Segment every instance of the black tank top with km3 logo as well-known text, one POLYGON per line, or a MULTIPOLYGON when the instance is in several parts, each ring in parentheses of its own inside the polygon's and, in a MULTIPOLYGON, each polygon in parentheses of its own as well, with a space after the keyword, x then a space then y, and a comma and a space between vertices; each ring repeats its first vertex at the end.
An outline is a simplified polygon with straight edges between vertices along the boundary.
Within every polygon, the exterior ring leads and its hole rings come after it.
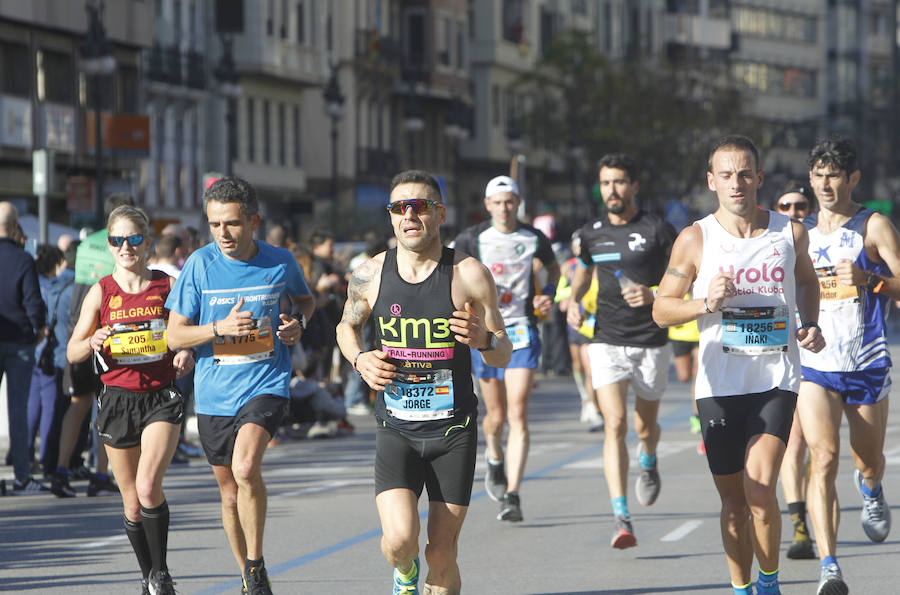
POLYGON ((378 393, 375 405, 375 416, 382 425, 422 437, 445 435, 452 427, 474 422, 477 403, 472 384, 470 351, 467 345, 456 342, 449 326, 450 315, 456 309, 452 301, 451 284, 453 274, 454 250, 444 247, 440 261, 432 273, 422 282, 413 284, 402 279, 397 270, 397 249, 387 250, 383 266, 379 292, 370 317, 376 333, 376 348, 381 348, 398 368, 396 376, 386 390, 378 393))

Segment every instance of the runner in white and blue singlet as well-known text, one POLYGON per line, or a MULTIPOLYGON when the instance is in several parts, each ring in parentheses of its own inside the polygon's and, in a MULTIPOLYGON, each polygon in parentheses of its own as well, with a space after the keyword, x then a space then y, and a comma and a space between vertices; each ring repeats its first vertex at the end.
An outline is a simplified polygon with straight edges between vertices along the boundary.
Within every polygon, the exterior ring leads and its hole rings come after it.
POLYGON ((855 465, 853 481, 862 498, 861 522, 865 533, 874 543, 886 540, 892 524, 881 483, 885 468, 884 446, 888 409, 891 360, 884 326, 891 300, 900 298, 900 283, 895 279, 900 270, 900 235, 887 218, 852 201, 852 193, 861 176, 853 143, 846 139, 821 141, 809 152, 810 182, 821 209, 804 220, 810 235, 809 253, 821 284, 819 321, 829 345, 819 354, 802 354, 802 381, 796 409, 812 456, 807 500, 820 560, 819 595, 845 595, 849 590, 836 559, 837 525, 833 512, 839 508, 835 486, 838 467, 839 433, 842 417, 846 415, 855 465))

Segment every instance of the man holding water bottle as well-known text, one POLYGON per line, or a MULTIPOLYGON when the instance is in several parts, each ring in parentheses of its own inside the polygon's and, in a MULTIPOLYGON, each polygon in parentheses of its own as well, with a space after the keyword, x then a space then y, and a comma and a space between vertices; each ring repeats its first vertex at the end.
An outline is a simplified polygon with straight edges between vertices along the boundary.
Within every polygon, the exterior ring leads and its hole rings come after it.
POLYGON ((596 268, 599 286, 594 337, 588 349, 593 384, 605 423, 603 464, 616 524, 610 546, 619 549, 635 546, 636 542, 627 505, 627 479, 629 459, 625 441, 628 386, 632 387, 636 396, 634 427, 640 441, 639 453, 641 472, 635 486, 636 497, 643 506, 651 506, 660 494, 661 482, 657 466, 656 448, 661 434, 657 419, 660 398, 665 390, 672 354, 666 332, 653 322, 651 313, 655 287, 663 276, 676 233, 673 227, 663 219, 638 207, 635 201, 639 186, 637 165, 632 157, 622 153, 604 155, 599 164, 599 183, 607 212, 581 228, 581 258, 572 282, 572 294, 567 316, 570 325, 578 329, 582 323, 582 314, 577 306, 590 284, 592 273, 596 268))

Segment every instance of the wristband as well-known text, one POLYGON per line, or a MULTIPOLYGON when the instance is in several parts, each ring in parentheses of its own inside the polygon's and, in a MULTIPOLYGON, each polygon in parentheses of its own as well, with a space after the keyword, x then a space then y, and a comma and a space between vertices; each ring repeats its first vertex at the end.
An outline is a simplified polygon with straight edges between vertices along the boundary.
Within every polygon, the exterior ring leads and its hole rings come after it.
POLYGON ((879 293, 883 288, 884 284, 884 280, 878 275, 873 273, 869 273, 866 280, 866 289, 874 293, 879 293))
POLYGON ((217 330, 217 321, 214 320, 212 324, 212 326, 213 332, 215 337, 221 337, 217 330))
POLYGON ((364 353, 363 351, 359 351, 354 358, 353 363, 353 369, 358 372, 357 365, 358 360, 360 356, 364 353))
POLYGON ((542 290, 543 295, 546 295, 552 298, 555 296, 556 291, 556 287, 550 284, 547 284, 542 290))
POLYGON ((803 329, 813 328, 813 327, 817 329, 821 332, 821 328, 819 326, 817 322, 811 321, 809 321, 804 323, 799 327, 803 329))
POLYGON ((307 326, 307 320, 305 314, 301 313, 299 313, 296 317, 300 324, 302 330, 305 330, 307 326))
POLYGON ((704 297, 703 303, 706 313, 713 313, 713 311, 709 308, 707 299, 708 298, 704 297))

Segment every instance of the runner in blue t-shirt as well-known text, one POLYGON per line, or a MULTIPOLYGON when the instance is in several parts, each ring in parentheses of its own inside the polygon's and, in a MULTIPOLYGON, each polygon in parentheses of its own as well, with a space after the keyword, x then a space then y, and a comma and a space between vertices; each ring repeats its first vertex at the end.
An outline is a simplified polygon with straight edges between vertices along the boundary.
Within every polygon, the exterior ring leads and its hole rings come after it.
POLYGON ((170 311, 167 339, 171 347, 196 349, 195 397, 201 443, 219 484, 222 503, 223 524, 249 594, 272 594, 262 557, 262 541, 266 507, 266 493, 261 474, 261 461, 266 447, 282 421, 288 405, 291 368, 288 346, 299 342, 305 322, 314 311, 314 303, 297 262, 290 252, 252 239, 259 223, 258 204, 254 188, 243 179, 221 178, 204 192, 204 204, 214 242, 191 254, 165 305, 170 311))

